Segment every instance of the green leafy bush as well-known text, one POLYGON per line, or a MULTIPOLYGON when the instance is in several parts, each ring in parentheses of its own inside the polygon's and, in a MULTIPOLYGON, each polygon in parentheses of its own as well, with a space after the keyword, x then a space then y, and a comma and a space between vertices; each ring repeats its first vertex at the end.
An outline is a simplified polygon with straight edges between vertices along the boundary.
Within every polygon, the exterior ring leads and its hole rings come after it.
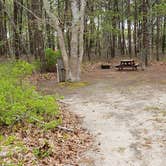
POLYGON ((0 125, 12 125, 23 120, 27 121, 32 123, 41 121, 44 123, 48 123, 49 121, 49 117, 53 117, 53 115, 57 115, 59 111, 58 109, 58 105, 54 98, 50 96, 43 96, 36 92, 35 87, 30 86, 26 80, 24 80, 24 77, 30 74, 31 74, 34 69, 34 66, 26 62, 22 61, 17 61, 19 62, 10 62, 3 64, 0 65, 0 125))
POLYGON ((56 68, 57 59, 61 57, 61 51, 60 50, 54 51, 53 49, 49 48, 48 47, 45 51, 46 57, 46 70, 52 72, 53 72, 57 69, 56 68))

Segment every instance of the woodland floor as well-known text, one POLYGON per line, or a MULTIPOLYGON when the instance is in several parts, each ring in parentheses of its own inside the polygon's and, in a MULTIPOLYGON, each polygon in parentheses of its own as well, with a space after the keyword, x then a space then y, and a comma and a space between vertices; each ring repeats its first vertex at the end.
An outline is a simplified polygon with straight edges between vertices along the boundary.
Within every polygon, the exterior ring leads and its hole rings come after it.
POLYGON ((89 66, 83 74, 82 79, 84 83, 77 85, 57 84, 55 79, 49 80, 39 80, 38 85, 39 89, 45 93, 52 94, 57 94, 64 95, 62 102, 68 105, 68 109, 83 118, 83 125, 94 137, 96 146, 84 154, 82 158, 77 164, 81 166, 164 166, 166 162, 166 64, 157 63, 152 65, 145 70, 131 71, 126 71, 120 72, 113 69, 105 70, 99 69, 99 65, 92 67, 89 66))

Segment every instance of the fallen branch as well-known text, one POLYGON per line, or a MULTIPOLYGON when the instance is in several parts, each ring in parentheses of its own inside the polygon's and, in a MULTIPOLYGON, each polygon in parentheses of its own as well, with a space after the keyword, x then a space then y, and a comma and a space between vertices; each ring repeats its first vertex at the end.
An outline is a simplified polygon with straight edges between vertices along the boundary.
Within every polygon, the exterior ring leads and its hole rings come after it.
POLYGON ((63 130, 69 132, 74 132, 74 130, 66 127, 61 126, 57 126, 58 129, 63 130))
MULTIPOLYGON (((74 130, 66 127, 60 126, 55 127, 57 128, 64 131, 69 132, 74 132, 74 130)), ((45 122, 44 122, 33 117, 31 117, 32 119, 44 125, 45 125, 45 122)))

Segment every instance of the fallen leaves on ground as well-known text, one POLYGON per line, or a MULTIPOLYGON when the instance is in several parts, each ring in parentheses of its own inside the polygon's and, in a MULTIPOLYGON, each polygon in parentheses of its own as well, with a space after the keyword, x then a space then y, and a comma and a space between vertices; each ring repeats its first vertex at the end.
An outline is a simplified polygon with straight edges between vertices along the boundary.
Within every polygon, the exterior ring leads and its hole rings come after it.
POLYGON ((80 118, 68 111, 67 112, 66 106, 62 105, 62 116, 63 122, 62 126, 73 130, 73 132, 68 132, 64 130, 58 129, 57 128, 50 130, 45 130, 31 124, 26 124, 18 125, 12 129, 12 133, 8 130, 2 130, 2 135, 0 141, 0 165, 4 165, 8 164, 19 165, 34 166, 38 165, 43 166, 47 165, 52 166, 62 166, 67 164, 75 166, 78 165, 79 159, 81 158, 81 154, 87 150, 91 146, 92 140, 91 136, 86 130, 81 127, 81 122, 80 118))
POLYGON ((53 80, 57 80, 57 74, 55 73, 50 73, 52 72, 48 73, 50 72, 46 73, 35 73, 27 79, 32 83, 36 83, 38 81, 53 80))

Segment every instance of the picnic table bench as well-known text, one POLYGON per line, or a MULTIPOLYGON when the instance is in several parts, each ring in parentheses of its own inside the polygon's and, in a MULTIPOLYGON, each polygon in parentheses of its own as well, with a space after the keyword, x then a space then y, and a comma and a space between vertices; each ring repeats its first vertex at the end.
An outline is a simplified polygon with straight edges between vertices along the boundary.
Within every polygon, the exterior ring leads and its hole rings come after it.
POLYGON ((121 60, 119 65, 114 66, 119 69, 118 70, 128 69, 129 68, 133 70, 137 70, 137 68, 139 65, 138 63, 137 65, 133 59, 128 59, 130 60, 121 60))

